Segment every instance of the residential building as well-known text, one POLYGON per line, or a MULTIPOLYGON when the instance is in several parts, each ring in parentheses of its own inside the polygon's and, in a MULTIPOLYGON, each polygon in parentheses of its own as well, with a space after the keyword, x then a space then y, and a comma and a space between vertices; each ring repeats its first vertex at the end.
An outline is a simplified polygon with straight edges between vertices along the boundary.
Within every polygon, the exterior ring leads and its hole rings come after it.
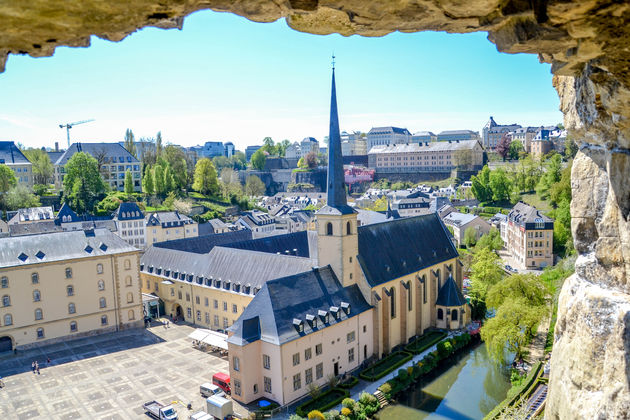
POLYGON ((181 214, 177 211, 171 212, 158 212, 147 215, 145 224, 146 228, 146 247, 157 242, 169 241, 183 238, 198 237, 198 223, 186 215, 181 214))
POLYGON ((254 238, 265 236, 273 235, 275 230, 275 219, 267 213, 262 212, 258 210, 253 210, 251 211, 243 212, 236 222, 236 224, 251 231, 254 238))
POLYGON ((144 214, 136 202, 122 202, 112 217, 117 227, 117 233, 121 238, 137 248, 144 249, 146 245, 145 224, 145 216, 144 214))
POLYGON ((368 154, 368 167, 376 169, 377 174, 415 172, 446 172, 458 168, 469 170, 478 170, 483 167, 484 159, 484 151, 478 140, 457 141, 400 144, 394 145, 373 147, 368 154))
POLYGON ((219 141, 215 141, 213 142, 205 142, 201 149, 197 152, 199 158, 212 158, 218 156, 225 156, 225 149, 223 143, 219 141))
POLYGON ((497 124, 491 115, 489 120, 484 126, 482 130, 482 144, 486 150, 494 150, 498 144, 500 140, 503 135, 516 130, 522 128, 521 126, 517 124, 501 125, 497 124))
POLYGON ((429 213, 430 212, 429 208, 431 199, 428 195, 417 190, 404 190, 402 191, 394 191, 388 194, 388 198, 391 199, 391 210, 397 211, 400 217, 410 217, 429 213))
MULTIPOLYGON (((143 160, 143 158, 146 154, 155 155, 157 150, 156 143, 152 141, 139 140, 134 141, 136 151, 135 156, 141 163, 143 160)), ((123 147, 125 146, 125 141, 119 141, 118 143, 123 147)), ((53 163, 57 160, 51 160, 53 163)))
POLYGON ((62 232, 7 238, 0 238, 0 294, 2 298, 0 309, 0 351, 31 348, 40 344, 66 341, 70 339, 142 326, 143 322, 139 278, 139 251, 109 231, 102 229, 87 231, 62 232))
POLYGON ((236 151, 235 148, 234 144, 231 142, 228 142, 224 143, 224 156, 229 158, 233 156, 234 152, 236 151))
MULTIPOLYGON (((207 223, 209 227, 212 234, 216 234, 229 232, 231 227, 219 219, 214 218, 216 219, 210 219, 207 223)), ((201 235, 201 225, 199 225, 199 232, 201 235)))
POLYGON ((419 131, 421 132, 417 132, 412 135, 412 142, 416 143, 427 142, 437 141, 437 136, 433 132, 427 131, 419 131))
POLYGON ((406 128, 402 128, 390 126, 385 127, 373 127, 367 134, 367 149, 368 153, 374 146, 378 146, 409 143, 411 140, 411 133, 406 128))
POLYGON ((565 149, 565 143, 567 135, 567 130, 555 129, 549 133, 549 139, 553 144, 553 149, 559 153, 563 154, 565 149))
POLYGON ((82 152, 89 154, 97 160, 100 173, 104 181, 114 190, 123 191, 126 171, 130 171, 132 175, 134 191, 138 192, 141 191, 141 170, 139 160, 128 152, 124 147, 117 143, 73 143, 63 155, 54 163, 55 169, 55 186, 60 190, 63 186, 63 179, 65 175, 65 166, 75 153, 82 152))
POLYGON ((358 132, 348 133, 344 131, 341 134, 342 156, 363 156, 367 155, 367 137, 365 133, 358 132))
POLYGON ((479 140, 479 133, 475 131, 469 130, 447 130, 439 133, 436 140, 439 142, 446 141, 458 141, 479 140))
POLYGON ((8 224, 9 226, 19 224, 27 224, 36 223, 44 221, 54 221, 55 217, 54 215, 53 208, 49 206, 40 207, 23 208, 16 211, 14 216, 9 219, 8 224))
POLYGON ((0 219, 0 237, 4 237, 9 235, 9 227, 7 223, 7 222, 2 219, 0 219))
POLYGON ((511 132, 512 141, 520 141, 524 148, 527 153, 531 153, 531 142, 536 135, 538 127, 522 127, 518 128, 511 132))
POLYGON ((544 215, 537 209, 523 202, 519 202, 513 208, 508 215, 507 220, 507 250, 511 253, 513 264, 515 268, 524 269, 535 269, 542 268, 553 265, 553 230, 554 220, 544 215))
POLYGON ((472 214, 453 211, 443 217, 442 219, 445 225, 452 228, 454 238, 460 247, 465 244, 465 232, 470 228, 475 234, 475 239, 479 239, 483 235, 488 233, 491 229, 491 225, 481 217, 472 214))
POLYGON ((552 151, 554 148, 554 144, 550 138, 550 134, 552 131, 543 127, 540 127, 535 136, 531 142, 531 152, 532 156, 537 157, 541 157, 552 151))
POLYGON ((249 162, 251 160, 251 156, 259 149, 263 147, 260 145, 255 145, 253 146, 247 146, 246 149, 245 153, 246 155, 246 160, 249 162))
POLYGON ((95 216, 87 214, 79 216, 64 202, 64 203, 57 214, 54 221, 55 226, 59 227, 61 231, 87 230, 100 229, 106 229, 120 236, 116 226, 116 222, 109 217, 105 216, 95 216))
POLYGON ((508 248, 507 247, 508 235, 508 224, 507 220, 508 220, 507 216, 501 213, 497 213, 489 219, 489 223, 494 227, 500 231, 500 236, 503 241, 504 247, 508 248))
POLYGON ((306 137, 300 142, 295 141, 286 148, 285 155, 286 159, 298 159, 306 157, 310 152, 317 154, 319 153, 319 143, 315 138, 311 137, 306 137))
POLYGON ((19 185, 25 186, 31 188, 33 185, 32 164, 24 155, 14 143, 10 141, 0 141, 0 163, 5 165, 12 169, 19 185))

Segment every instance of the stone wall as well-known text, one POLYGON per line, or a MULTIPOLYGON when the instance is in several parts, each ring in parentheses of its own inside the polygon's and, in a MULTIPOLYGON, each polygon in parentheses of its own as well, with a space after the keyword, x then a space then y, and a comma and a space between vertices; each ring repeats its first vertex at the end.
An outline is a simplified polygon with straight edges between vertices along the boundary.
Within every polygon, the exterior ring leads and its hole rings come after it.
POLYGON ((551 63, 555 87, 559 95, 566 126, 582 145, 574 163, 572 175, 573 200, 572 205, 574 243, 579 253, 575 275, 566 282, 561 293, 546 418, 627 418, 630 408, 630 286, 628 276, 630 272, 630 51, 630 5, 626 2, 595 0, 426 0, 404 1, 384 0, 377 2, 345 0, 160 0, 87 0, 79 2, 54 2, 34 0, 29 2, 5 2, 0 8, 0 72, 9 53, 49 57, 59 45, 88 46, 92 34, 115 42, 141 27, 181 28, 184 16, 204 8, 231 12, 259 22, 269 22, 284 17, 293 29, 319 34, 336 32, 345 35, 380 36, 396 30, 407 32, 434 30, 463 33, 486 30, 489 39, 502 52, 537 54, 542 62, 551 63))

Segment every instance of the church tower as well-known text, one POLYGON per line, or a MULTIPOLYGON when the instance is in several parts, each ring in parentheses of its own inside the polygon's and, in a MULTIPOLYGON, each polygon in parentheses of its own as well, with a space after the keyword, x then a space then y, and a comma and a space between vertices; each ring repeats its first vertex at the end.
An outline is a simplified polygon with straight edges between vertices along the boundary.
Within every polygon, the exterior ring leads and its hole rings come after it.
POLYGON ((358 266, 356 259, 358 254, 357 213, 353 208, 347 205, 339 125, 337 108, 334 60, 333 55, 332 81, 330 115, 328 151, 327 190, 327 205, 316 212, 316 221, 318 237, 318 262, 321 267, 330 264, 335 273, 344 286, 348 286, 357 282, 358 266))

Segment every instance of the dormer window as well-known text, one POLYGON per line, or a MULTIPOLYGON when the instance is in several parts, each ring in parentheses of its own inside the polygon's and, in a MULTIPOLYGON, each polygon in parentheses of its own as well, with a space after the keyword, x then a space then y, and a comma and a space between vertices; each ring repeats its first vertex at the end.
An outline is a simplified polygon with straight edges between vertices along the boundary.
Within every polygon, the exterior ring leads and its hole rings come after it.
POLYGON ((335 320, 339 320, 341 315, 339 308, 335 306, 331 306, 330 308, 330 312, 335 320))
POLYGON ((350 313, 351 307, 350 309, 350 304, 346 302, 341 302, 341 309, 347 314, 345 315, 349 315, 350 313))
POLYGON ((215 280, 214 283, 214 287, 219 288, 220 288, 221 284, 221 281, 219 280, 215 280))
POLYGON ((304 331, 304 324, 302 320, 294 318, 293 321, 293 325, 296 329, 298 333, 303 333, 304 331))
POLYGON ((313 315, 309 314, 307 316, 306 314, 306 319, 309 323, 312 329, 318 328, 317 327, 317 317, 313 315))
POLYGON ((329 321, 329 316, 328 312, 323 310, 319 310, 318 313, 318 315, 321 319, 324 324, 327 324, 329 321))

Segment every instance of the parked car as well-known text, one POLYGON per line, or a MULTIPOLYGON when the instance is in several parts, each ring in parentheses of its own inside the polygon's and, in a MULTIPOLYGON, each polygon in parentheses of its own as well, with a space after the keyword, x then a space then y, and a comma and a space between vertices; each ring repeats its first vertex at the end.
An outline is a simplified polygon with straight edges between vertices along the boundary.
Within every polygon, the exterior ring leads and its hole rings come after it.
POLYGON ((202 396, 207 398, 211 396, 216 395, 223 397, 225 397, 225 394, 223 390, 218 386, 214 384, 210 383, 205 383, 200 386, 200 392, 202 396))
POLYGON ((170 405, 163 404, 157 401, 149 401, 143 405, 143 409, 153 417, 159 420, 177 420, 178 416, 174 408, 170 405))
POLYGON ((229 395, 231 393, 230 382, 230 377, 228 374, 222 373, 217 373, 212 376, 212 383, 220 388, 226 393, 229 395))

